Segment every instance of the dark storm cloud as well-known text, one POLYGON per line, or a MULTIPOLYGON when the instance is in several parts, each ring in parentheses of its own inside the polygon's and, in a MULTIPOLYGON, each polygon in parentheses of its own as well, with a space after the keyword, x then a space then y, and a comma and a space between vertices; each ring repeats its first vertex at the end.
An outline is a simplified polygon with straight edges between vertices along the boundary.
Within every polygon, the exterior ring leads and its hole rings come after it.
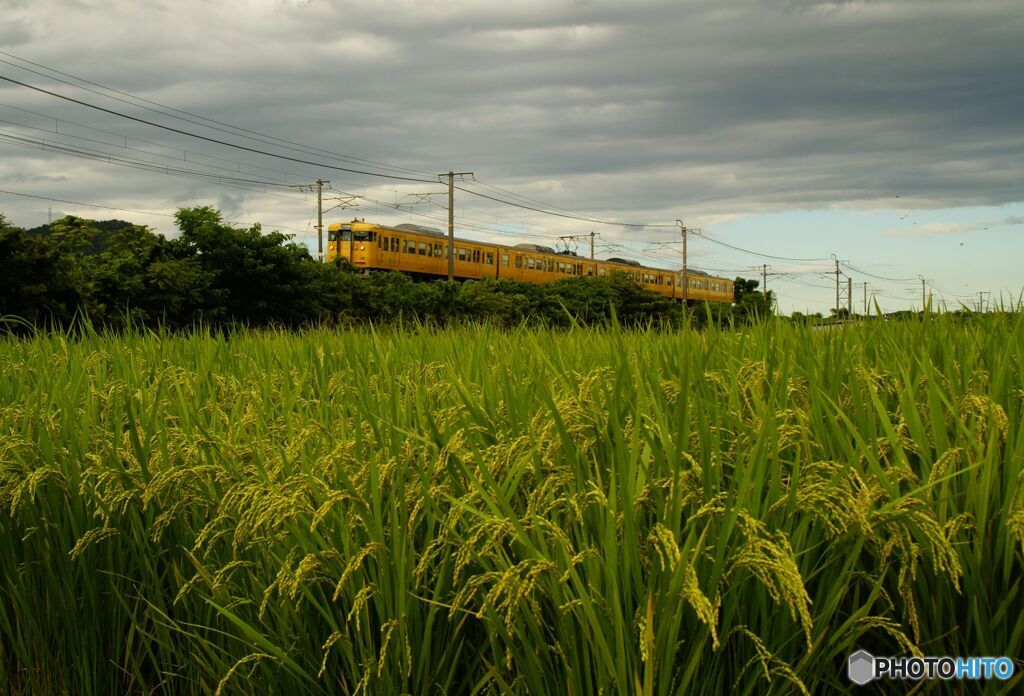
MULTIPOLYGON (((943 206, 997 204, 1018 201, 1024 169, 1024 139, 1021 134, 1024 16, 1016 0, 969 2, 805 2, 794 0, 619 3, 481 2, 241 2, 218 5, 189 0, 140 10, 135 3, 81 3, 69 13, 61 3, 19 4, 18 22, 0 31, 18 32, 21 56, 233 124, 324 148, 433 172, 454 168, 566 207, 636 220, 676 210, 717 214, 845 205, 863 207, 892 205, 943 206), (88 52, 72 39, 88 36, 88 52)), ((67 108, 87 123, 314 178, 323 172, 303 165, 269 161, 67 108)), ((177 184, 131 180, 125 186, 138 196, 177 184)), ((250 193, 223 201, 242 215, 250 193)), ((366 180, 340 174, 331 178, 360 187, 366 180)), ((0 102, 19 98, 12 89, 1 89, 0 102)), ((1 166, 0 178, 11 180, 8 166, 1 166)))

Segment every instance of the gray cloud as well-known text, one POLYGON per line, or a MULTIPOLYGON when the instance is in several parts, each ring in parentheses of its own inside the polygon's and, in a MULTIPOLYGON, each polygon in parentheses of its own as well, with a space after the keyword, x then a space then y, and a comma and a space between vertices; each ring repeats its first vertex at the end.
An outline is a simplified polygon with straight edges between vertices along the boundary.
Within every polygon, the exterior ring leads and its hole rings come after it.
MULTIPOLYGON (((556 205, 625 219, 673 219, 681 214, 723 215, 834 206, 887 207, 898 194, 902 204, 933 208, 1018 202, 1024 170, 1024 139, 1021 135, 1024 16, 1015 0, 827 2, 772 0, 614 3, 474 2, 263 0, 215 5, 198 0, 159 5, 126 2, 76 3, 41 0, 17 4, 17 22, 0 29, 10 50, 29 59, 212 118, 322 148, 431 172, 455 168, 556 205)), ((209 187, 23 152, 1 142, 0 183, 43 174, 73 177, 81 201, 112 197, 111 182, 120 182, 116 195, 143 205, 159 192, 160 200, 179 201, 192 194, 230 206, 234 214, 284 211, 275 199, 209 187)), ((400 186, 260 157, 161 132, 1 85, 0 100, 122 134, 290 173, 294 182, 323 176, 355 190, 375 186, 378 198, 400 186)), ((46 81, 4 65, 0 73, 41 84, 46 81)), ((127 111, 129 107, 85 94, 85 99, 127 111)), ((481 199, 473 207, 509 217, 481 199)), ((511 219, 539 219, 522 210, 511 219)))

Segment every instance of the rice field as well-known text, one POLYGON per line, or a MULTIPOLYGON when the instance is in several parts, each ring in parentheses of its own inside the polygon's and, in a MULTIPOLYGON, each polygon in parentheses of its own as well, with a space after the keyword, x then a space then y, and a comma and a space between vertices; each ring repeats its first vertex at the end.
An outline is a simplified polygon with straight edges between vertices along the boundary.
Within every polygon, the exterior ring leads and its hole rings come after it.
MULTIPOLYGON (((498 330, 487 327, 173 335, 144 333, 0 339, 0 692, 11 694, 443 694, 817 694, 847 691, 846 656, 859 647, 878 655, 1022 655, 1024 548, 1024 320, 1006 315, 865 324, 822 333, 778 321, 734 331, 498 330)), ((1020 663, 1012 681, 974 685, 992 694, 1021 688, 1020 663)), ((920 685, 956 693, 962 683, 920 685)))

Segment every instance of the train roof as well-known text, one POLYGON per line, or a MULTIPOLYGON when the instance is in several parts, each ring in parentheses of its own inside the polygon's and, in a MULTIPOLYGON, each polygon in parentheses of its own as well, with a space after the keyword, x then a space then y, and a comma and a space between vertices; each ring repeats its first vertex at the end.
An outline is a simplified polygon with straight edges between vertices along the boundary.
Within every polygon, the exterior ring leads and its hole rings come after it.
POLYGON ((552 248, 547 246, 530 243, 520 243, 513 246, 513 248, 524 249, 545 253, 553 254, 558 253, 552 248))
POLYGON ((434 236, 445 236, 444 232, 438 229, 421 225, 410 223, 404 223, 395 226, 393 229, 408 231, 434 236))

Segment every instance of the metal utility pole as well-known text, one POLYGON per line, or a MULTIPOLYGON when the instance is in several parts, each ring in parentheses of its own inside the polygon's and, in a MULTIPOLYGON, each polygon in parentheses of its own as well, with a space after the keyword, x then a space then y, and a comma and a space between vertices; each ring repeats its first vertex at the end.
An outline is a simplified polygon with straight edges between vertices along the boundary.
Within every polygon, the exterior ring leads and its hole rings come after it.
POLYGON ((450 171, 446 174, 439 174, 439 178, 447 176, 448 182, 448 281, 454 280, 454 180, 455 176, 473 175, 473 172, 456 172, 450 171))
POLYGON ((869 316, 869 310, 867 297, 868 293, 868 282, 863 282, 864 290, 863 296, 864 310, 864 315, 865 317, 869 316))
POLYGON ((835 297, 835 311, 836 319, 839 319, 839 306, 840 308, 839 299, 840 292, 839 279, 840 274, 838 258, 833 255, 833 259, 835 264, 835 282, 836 286, 835 297))
POLYGON ((317 183, 317 227, 318 241, 318 262, 323 263, 323 223, 322 219, 323 215, 322 194, 323 181, 318 178, 317 183))
POLYGON ((323 251, 323 227, 322 220, 323 214, 322 191, 324 184, 328 184, 331 182, 322 180, 318 178, 315 183, 291 185, 292 188, 305 189, 311 189, 315 187, 317 195, 317 225, 316 225, 318 240, 318 262, 322 263, 324 258, 323 251))
POLYGON ((848 317, 853 318, 852 307, 852 278, 847 276, 847 301, 848 317))
POLYGON ((593 261, 595 257, 595 232, 591 231, 589 234, 590 240, 590 259, 593 261))
POLYGON ((767 288, 767 278, 768 272, 773 266, 766 264, 762 264, 762 266, 753 266, 749 269, 756 271, 761 271, 762 279, 762 290, 765 300, 767 300, 768 291, 767 288))
POLYGON ((686 307, 688 302, 688 283, 687 260, 687 228, 680 219, 675 220, 680 227, 682 239, 682 296, 683 306, 686 307))
POLYGON ((978 312, 986 312, 986 301, 985 296, 992 294, 987 291, 979 291, 979 295, 978 312))

